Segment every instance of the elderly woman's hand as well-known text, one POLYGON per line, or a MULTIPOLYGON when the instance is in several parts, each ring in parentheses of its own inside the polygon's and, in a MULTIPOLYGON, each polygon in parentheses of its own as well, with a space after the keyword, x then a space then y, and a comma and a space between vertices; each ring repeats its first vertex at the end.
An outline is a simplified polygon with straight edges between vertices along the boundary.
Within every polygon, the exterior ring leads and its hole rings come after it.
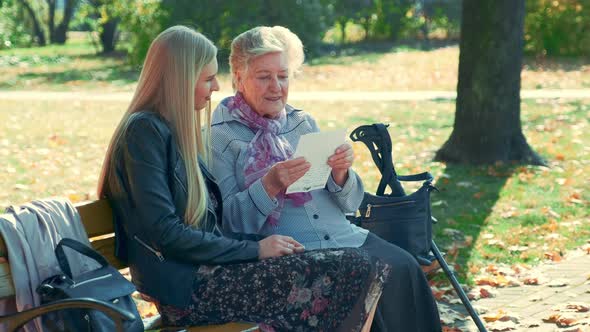
POLYGON ((262 177, 262 184, 268 195, 272 198, 276 197, 277 194, 285 190, 293 183, 303 176, 310 168, 311 164, 306 161, 304 157, 297 158, 277 163, 271 167, 267 174, 262 177))
POLYGON ((343 186, 348 178, 348 169, 352 166, 354 159, 354 155, 353 150, 351 145, 347 143, 341 145, 336 149, 334 154, 328 158, 328 164, 332 169, 332 176, 336 184, 343 186))
POLYGON ((287 255, 304 251, 304 246, 292 238, 293 237, 278 235, 273 235, 259 241, 259 259, 263 259, 287 255))

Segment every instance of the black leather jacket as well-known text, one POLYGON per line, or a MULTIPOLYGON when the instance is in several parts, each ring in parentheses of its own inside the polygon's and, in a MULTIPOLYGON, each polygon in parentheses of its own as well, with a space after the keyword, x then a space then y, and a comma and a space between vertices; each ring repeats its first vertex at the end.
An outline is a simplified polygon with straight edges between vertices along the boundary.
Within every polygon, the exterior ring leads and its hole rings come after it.
POLYGON ((116 256, 128 262, 133 280, 138 290, 156 299, 161 303, 183 307, 189 303, 196 271, 200 264, 212 265, 254 261, 258 258, 259 244, 255 241, 261 238, 255 235, 231 234, 227 237, 222 236, 216 224, 221 218, 221 196, 212 176, 200 162, 201 169, 207 180, 209 191, 215 196, 219 206, 215 209, 210 201, 207 216, 199 230, 189 227, 182 222, 187 201, 187 186, 185 166, 171 128, 161 116, 152 112, 140 112, 133 115, 128 129, 115 152, 116 168, 110 171, 106 192, 113 208, 116 233, 116 256))

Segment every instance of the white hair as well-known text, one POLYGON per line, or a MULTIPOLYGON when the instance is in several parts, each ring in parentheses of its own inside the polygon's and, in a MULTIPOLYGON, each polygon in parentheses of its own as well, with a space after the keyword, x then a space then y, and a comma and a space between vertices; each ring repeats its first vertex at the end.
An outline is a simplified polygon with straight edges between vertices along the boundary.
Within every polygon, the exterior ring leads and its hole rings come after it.
POLYGON ((229 59, 232 76, 232 86, 236 90, 237 82, 237 72, 247 72, 249 62, 254 58, 270 53, 281 52, 286 55, 288 65, 289 75, 299 72, 304 62, 304 54, 303 45, 298 36, 285 27, 279 26, 267 27, 269 26, 259 26, 246 31, 235 37, 231 44, 231 50, 229 59))

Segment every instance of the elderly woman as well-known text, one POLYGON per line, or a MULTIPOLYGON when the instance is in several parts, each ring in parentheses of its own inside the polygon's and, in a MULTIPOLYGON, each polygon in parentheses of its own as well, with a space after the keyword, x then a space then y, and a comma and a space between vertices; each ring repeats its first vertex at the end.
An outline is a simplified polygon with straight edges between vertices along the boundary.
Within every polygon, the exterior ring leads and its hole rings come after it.
POLYGON ((331 249, 304 252, 302 245, 288 236, 272 235, 267 237, 236 233, 222 235, 217 226, 222 214, 222 202, 219 190, 209 171, 209 150, 208 140, 211 94, 218 90, 216 48, 204 35, 182 26, 174 26, 162 32, 150 46, 133 99, 114 134, 105 157, 98 190, 99 196, 110 200, 114 214, 118 257, 128 261, 133 280, 139 291, 154 299, 165 324, 175 326, 213 324, 234 321, 259 322, 264 331, 358 331, 371 325, 370 314, 379 296, 383 280, 387 279, 388 266, 357 249, 331 249))
POLYGON ((234 39, 231 46, 230 63, 233 85, 236 94, 223 100, 213 113, 212 132, 214 160, 212 170, 219 184, 223 199, 223 227, 225 231, 267 235, 278 234, 290 236, 310 249, 352 247, 364 249, 373 257, 381 258, 392 267, 392 276, 386 284, 378 306, 374 327, 381 331, 441 331, 437 308, 425 276, 415 259, 405 251, 383 240, 377 236, 348 222, 344 213, 355 212, 362 200, 364 191, 361 179, 351 168, 354 159, 351 146, 342 144, 326 162, 333 168, 325 187, 308 193, 285 194, 286 189, 309 170, 310 165, 302 158, 291 158, 301 135, 319 131, 318 125, 310 115, 287 104, 290 78, 301 66, 304 59, 302 43, 298 37, 285 27, 256 27, 241 34, 234 39))

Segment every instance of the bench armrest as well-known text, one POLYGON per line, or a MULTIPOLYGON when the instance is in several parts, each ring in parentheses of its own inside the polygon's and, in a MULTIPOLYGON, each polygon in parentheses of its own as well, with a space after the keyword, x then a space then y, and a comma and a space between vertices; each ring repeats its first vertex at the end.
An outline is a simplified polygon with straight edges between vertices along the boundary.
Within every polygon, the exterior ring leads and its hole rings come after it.
POLYGON ((7 331, 11 332, 15 331, 31 320, 45 314, 56 311, 66 309, 90 309, 99 310, 112 319, 118 332, 123 332, 123 321, 132 320, 136 317, 126 310, 119 308, 110 303, 90 298, 74 298, 55 301, 51 303, 45 304, 31 309, 0 317, 0 324, 6 324, 7 331))

